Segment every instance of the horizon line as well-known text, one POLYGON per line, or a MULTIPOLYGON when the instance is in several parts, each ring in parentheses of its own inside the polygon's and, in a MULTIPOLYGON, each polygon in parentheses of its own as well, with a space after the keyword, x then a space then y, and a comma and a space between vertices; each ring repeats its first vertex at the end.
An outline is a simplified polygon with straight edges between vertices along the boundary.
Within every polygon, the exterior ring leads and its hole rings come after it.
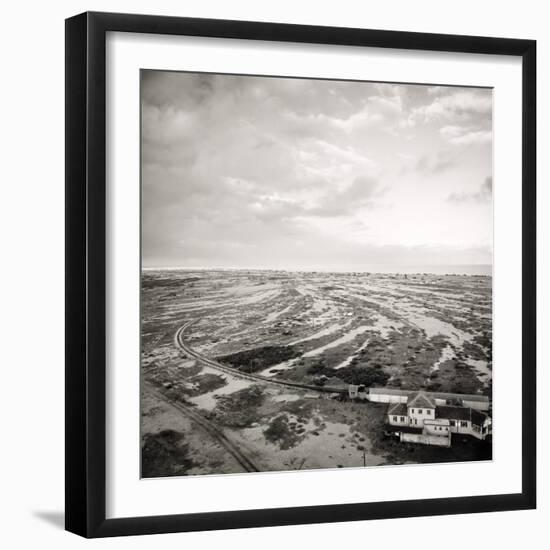
POLYGON ((413 271, 417 266, 413 265, 407 266, 401 266, 407 270, 391 269, 377 270, 376 268, 370 269, 340 269, 318 268, 284 268, 262 267, 251 266, 249 267, 228 267, 218 266, 214 267, 206 266, 141 266, 141 271, 173 271, 177 270, 184 271, 259 271, 282 272, 305 272, 314 273, 318 272, 329 273, 368 273, 391 274, 427 274, 440 275, 445 274, 489 276, 492 274, 492 264, 482 263, 484 264, 461 264, 431 265, 426 267, 439 269, 439 272, 423 269, 419 266, 420 271, 413 271), (490 268, 490 273, 483 274, 481 273, 476 274, 460 272, 460 268, 467 268, 490 268), (441 271, 449 268, 448 272, 442 273, 441 271), (453 271, 453 268, 458 268, 458 270, 453 271))

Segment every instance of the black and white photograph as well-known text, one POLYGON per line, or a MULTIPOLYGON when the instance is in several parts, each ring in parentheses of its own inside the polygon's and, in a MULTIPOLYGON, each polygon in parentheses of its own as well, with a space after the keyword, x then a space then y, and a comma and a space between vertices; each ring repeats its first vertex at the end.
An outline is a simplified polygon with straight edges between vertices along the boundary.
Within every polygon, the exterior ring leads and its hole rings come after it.
POLYGON ((492 460, 492 253, 493 229, 492 88, 141 70, 141 474, 143 478, 233 473, 370 467, 426 463, 492 460))
POLYGON ((0 547, 10 549, 86 550, 99 538, 102 550, 211 550, 337 549, 344 544, 387 550, 411 547, 414 539, 449 550, 518 550, 529 540, 547 540, 550 517, 550 476, 539 475, 550 458, 549 363, 550 281, 550 160, 542 153, 550 149, 550 36, 544 3, 464 0, 455 10, 437 0, 361 3, 351 0, 324 2, 217 0, 46 3, 29 0, 4 7, 2 113, 4 143, 2 201, 3 436, 0 547))

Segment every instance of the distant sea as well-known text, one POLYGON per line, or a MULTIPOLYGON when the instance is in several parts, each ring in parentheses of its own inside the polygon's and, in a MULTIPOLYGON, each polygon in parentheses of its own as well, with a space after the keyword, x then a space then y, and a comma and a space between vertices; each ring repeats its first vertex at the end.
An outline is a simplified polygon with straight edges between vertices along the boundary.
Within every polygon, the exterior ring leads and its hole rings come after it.
POLYGON ((403 274, 422 273, 428 273, 440 275, 447 274, 478 275, 492 276, 492 265, 488 264, 466 264, 460 265, 456 265, 418 265, 400 266, 396 265, 392 266, 373 266, 371 272, 386 273, 399 273, 403 274))
POLYGON ((464 264, 462 265, 409 265, 405 266, 395 265, 373 265, 368 268, 357 268, 352 267, 346 268, 289 268, 259 267, 253 266, 247 267, 211 266, 213 267, 195 266, 172 266, 154 267, 144 266, 143 270, 153 271, 172 270, 197 271, 209 271, 226 270, 228 271, 239 270, 243 271, 250 270, 312 272, 340 272, 344 273, 351 272, 389 273, 402 274, 428 273, 439 275, 451 274, 464 275, 479 275, 492 276, 492 265, 488 264, 464 264))

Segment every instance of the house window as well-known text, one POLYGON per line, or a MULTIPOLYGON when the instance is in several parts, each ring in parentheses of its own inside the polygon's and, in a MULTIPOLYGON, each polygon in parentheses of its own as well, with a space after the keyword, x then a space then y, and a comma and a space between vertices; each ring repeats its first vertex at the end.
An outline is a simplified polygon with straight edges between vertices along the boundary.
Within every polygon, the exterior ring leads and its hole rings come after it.
POLYGON ((405 421, 405 417, 401 416, 400 419, 401 422, 404 422, 405 421))
POLYGON ((411 413, 414 413, 414 408, 412 408, 411 411, 411 413))
POLYGON ((466 421, 460 421, 460 427, 466 427, 468 426, 468 422, 466 421))
POLYGON ((432 411, 428 409, 427 412, 426 410, 427 415, 431 415, 431 413, 432 411))
POLYGON ((455 427, 456 425, 456 424, 455 420, 450 420, 449 423, 451 427, 455 427))
POLYGON ((396 422, 397 422, 397 416, 393 416, 393 421, 396 422))
POLYGON ((419 409, 418 412, 418 414, 422 414, 423 410, 422 412, 422 409, 419 409))

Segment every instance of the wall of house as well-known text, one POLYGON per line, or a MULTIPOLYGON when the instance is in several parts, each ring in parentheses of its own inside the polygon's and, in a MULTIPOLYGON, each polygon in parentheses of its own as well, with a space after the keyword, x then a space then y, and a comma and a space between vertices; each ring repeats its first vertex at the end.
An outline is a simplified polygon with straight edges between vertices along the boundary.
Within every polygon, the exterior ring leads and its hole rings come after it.
POLYGON ((402 432, 400 436, 400 441, 403 442, 419 443, 420 444, 440 446, 447 447, 451 447, 451 436, 439 436, 428 434, 404 433, 402 432))
POLYGON ((482 428, 483 427, 472 424, 471 427, 471 435, 481 440, 485 438, 485 434, 482 433, 482 428))
POLYGON ((408 413, 409 417, 411 420, 410 425, 414 427, 415 426, 422 427, 424 424, 424 420, 435 420, 435 409, 431 409, 412 407, 408 407, 408 413), (418 413, 421 409, 422 413, 418 413), (415 424, 415 420, 417 421, 415 424))
POLYGON ((452 433, 465 434, 470 434, 471 430, 471 425, 470 421, 455 420, 455 426, 451 426, 451 429, 452 433), (463 421, 467 424, 464 426, 460 425, 463 421))
POLYGON ((427 434, 442 436, 449 434, 449 426, 443 424, 439 424, 424 423, 424 432, 427 434))
POLYGON ((470 421, 466 421, 466 426, 460 426, 460 420, 455 420, 455 426, 450 426, 450 432, 460 434, 467 435, 471 435, 479 439, 483 439, 485 437, 479 432, 474 430, 470 421))
POLYGON ((406 426, 410 423, 407 416, 399 415, 395 415, 391 414, 393 415, 388 415, 388 422, 390 425, 399 426, 406 426), (396 418, 396 420, 393 419, 396 418))

